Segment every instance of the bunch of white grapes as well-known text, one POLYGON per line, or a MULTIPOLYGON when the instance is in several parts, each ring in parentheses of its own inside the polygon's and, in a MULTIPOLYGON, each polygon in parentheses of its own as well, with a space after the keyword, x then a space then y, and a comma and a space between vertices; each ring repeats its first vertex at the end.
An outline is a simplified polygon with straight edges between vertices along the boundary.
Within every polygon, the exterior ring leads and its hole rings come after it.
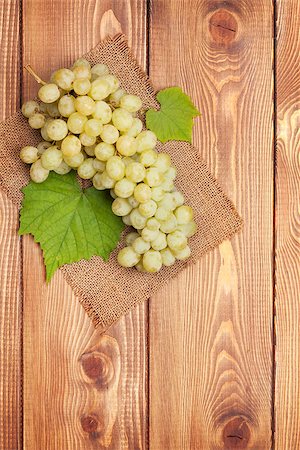
POLYGON ((21 149, 20 156, 23 162, 31 164, 30 175, 33 182, 40 183, 46 180, 51 170, 64 175, 74 168, 82 179, 91 179, 95 188, 99 190, 109 189, 113 198, 112 211, 118 216, 122 217, 123 222, 137 230, 126 235, 126 246, 118 252, 118 263, 124 267, 136 267, 138 271, 157 272, 164 266, 171 266, 177 260, 187 259, 191 252, 187 239, 196 232, 197 225, 193 220, 193 211, 191 207, 184 204, 184 195, 175 188, 176 167, 172 166, 170 156, 166 153, 157 153, 155 149, 157 139, 154 133, 148 130, 143 130, 143 123, 136 115, 142 107, 142 100, 137 96, 126 93, 115 76, 109 73, 108 67, 102 63, 91 66, 86 59, 78 59, 71 69, 63 68, 53 73, 49 83, 44 83, 38 92, 39 102, 31 100, 23 104, 22 111, 32 128, 39 129, 43 139, 36 147, 28 146, 21 149))

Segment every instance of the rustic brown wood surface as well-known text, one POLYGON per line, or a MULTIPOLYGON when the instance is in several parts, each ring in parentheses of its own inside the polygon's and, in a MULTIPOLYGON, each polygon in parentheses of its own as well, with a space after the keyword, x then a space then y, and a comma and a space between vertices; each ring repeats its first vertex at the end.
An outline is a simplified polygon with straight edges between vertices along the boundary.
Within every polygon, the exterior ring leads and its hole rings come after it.
MULTIPOLYGON (((45 448, 70 450, 94 448, 101 445, 109 449, 130 448, 144 448, 147 418, 146 387, 146 370, 147 352, 145 334, 147 306, 143 305, 122 320, 110 330, 109 336, 102 336, 94 329, 84 311, 59 272, 56 276, 56 280, 47 287, 45 283, 45 274, 40 250, 30 237, 24 237, 24 283, 24 448, 31 450, 45 448)), ((42 77, 48 77, 55 68, 67 65, 94 46, 107 35, 122 31, 129 37, 130 43, 142 66, 146 64, 146 9, 143 2, 108 2, 63 0, 50 3, 45 14, 45 3, 32 0, 23 0, 23 61, 31 64, 42 77), (57 36, 54 41, 59 45, 53 45, 53 36, 57 36)), ((36 91, 36 84, 29 75, 24 74, 23 88, 23 99, 31 98, 36 91)))
MULTIPOLYGON (((18 213, 10 201, 6 198, 4 194, 0 193, 0 449, 13 450, 20 448, 22 436, 20 399, 22 378, 21 373, 21 357, 22 353, 21 340, 21 246, 16 231, 18 227, 18 213)), ((19 18, 20 10, 18 2, 0 0, 0 119, 2 120, 12 114, 18 109, 20 102, 20 37, 19 18)))
POLYGON ((273 22, 271 1, 228 1, 226 9, 216 9, 216 2, 204 1, 181 1, 153 2, 150 47, 150 76, 159 88, 167 84, 183 86, 196 102, 203 114, 196 127, 194 138, 203 158, 209 162, 211 169, 235 203, 245 222, 243 232, 208 255, 195 266, 182 273, 158 296, 150 302, 150 414, 150 447, 154 450, 162 448, 191 449, 212 449, 235 448, 268 449, 271 445, 272 318, 273 290, 272 268, 273 204, 273 161, 272 146, 273 80, 272 67, 273 51, 272 32, 273 22), (181 27, 185 31, 178 37, 178 31, 181 27), (172 23, 173 27, 164 27, 164 23, 172 23), (167 383, 170 372, 173 378, 167 383), (197 13, 191 14, 193 8, 197 13))
POLYGON ((104 335, 94 330, 86 314, 59 272, 47 287, 41 253, 30 237, 24 237, 22 247, 17 236, 18 214, 3 194, 0 198, 0 450, 56 450, 115 449, 187 450, 256 449, 296 450, 300 447, 299 254, 299 133, 299 1, 245 0, 151 0, 40 0, 0 0, 0 113, 3 118, 14 112, 22 99, 32 98, 36 91, 36 84, 20 67, 29 62, 43 78, 56 68, 68 64, 109 34, 125 33, 140 65, 148 70, 156 88, 180 84, 203 112, 194 130, 194 143, 225 190, 235 203, 245 222, 243 232, 208 255, 169 284, 158 295, 123 318, 104 335), (277 13, 277 46, 273 46, 274 8, 277 13), (277 160, 274 151, 274 135, 277 139, 277 160))
POLYGON ((300 3, 296 0, 285 1, 281 0, 277 2, 277 95, 277 131, 276 176, 275 231, 276 271, 275 297, 276 315, 275 321, 276 337, 276 351, 275 418, 275 450, 300 449, 300 388, 299 384, 300 370, 300 309, 299 305, 300 293, 299 277, 300 273, 300 218, 299 214, 300 188, 300 53, 300 3))

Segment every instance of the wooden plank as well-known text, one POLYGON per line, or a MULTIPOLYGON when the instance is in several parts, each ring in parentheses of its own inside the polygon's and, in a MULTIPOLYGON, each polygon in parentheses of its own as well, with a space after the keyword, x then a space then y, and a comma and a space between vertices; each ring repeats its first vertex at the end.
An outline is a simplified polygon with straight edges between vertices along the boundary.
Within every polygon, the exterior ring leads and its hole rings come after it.
POLYGON ((173 280, 150 302, 150 448, 154 450, 169 448, 181 450, 232 449, 236 448, 267 449, 271 448, 272 327, 272 251, 273 225, 272 94, 272 47, 273 9, 271 0, 230 0, 225 2, 202 0, 174 0, 167 2, 153 0, 151 15, 150 54, 150 76, 157 88, 179 84, 189 93, 203 114, 198 120, 194 135, 194 141, 209 166, 236 205, 245 222, 243 231, 230 242, 226 242, 173 280))
POLYGON ((277 111, 277 133, 275 218, 276 236, 275 245, 276 265, 275 284, 276 292, 275 298, 276 316, 275 320, 276 340, 275 426, 275 450, 300 448, 300 316, 299 299, 300 283, 299 262, 300 222, 299 218, 300 178, 299 153, 300 147, 299 134, 300 114, 299 110, 300 98, 300 76, 299 72, 300 62, 300 38, 299 34, 300 20, 300 3, 296 0, 285 1, 277 0, 277 7, 277 111))
MULTIPOLYGON (((20 400, 21 374, 21 295, 20 289, 21 271, 21 253, 20 242, 16 232, 18 225, 18 213, 16 209, 4 194, 0 193, 0 323, 0 448, 4 450, 15 450, 21 447, 21 404, 20 400)), ((19 78, 20 48, 19 29, 19 2, 12 0, 0 0, 0 120, 4 119, 16 111, 20 101, 19 78)))
MULTIPOLYGON (((45 276, 40 249, 27 236, 24 240, 24 448, 30 450, 50 449, 67 450, 97 448, 122 449, 145 448, 146 424, 146 373, 147 361, 146 328, 147 310, 143 305, 121 320, 104 337, 94 330, 86 314, 63 279, 61 273, 57 273, 48 287, 44 283, 45 276)), ((53 69, 72 63, 74 59, 90 49, 109 33, 113 35, 121 30, 128 35, 130 44, 142 65, 146 63, 146 13, 144 1, 78 1, 68 0, 49 2, 45 1, 23 0, 24 62, 29 63, 44 77, 50 74, 53 69)), ((36 85, 25 74, 23 90, 24 98, 30 98, 36 91, 36 85)))

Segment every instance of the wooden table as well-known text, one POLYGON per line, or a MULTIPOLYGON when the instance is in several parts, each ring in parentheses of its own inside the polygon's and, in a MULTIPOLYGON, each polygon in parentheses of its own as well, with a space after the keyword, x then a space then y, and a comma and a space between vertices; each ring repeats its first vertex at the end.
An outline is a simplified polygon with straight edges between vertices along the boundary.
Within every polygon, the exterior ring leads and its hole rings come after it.
POLYGON ((0 219, 0 449, 54 450, 117 449, 187 450, 258 449, 296 450, 300 448, 299 246, 299 158, 299 109, 300 93, 299 50, 300 2, 296 0, 83 0, 0 0, 1 49, 0 60, 0 102, 2 119, 14 112, 23 100, 33 97, 38 86, 21 68, 29 62, 43 78, 56 68, 67 66, 108 34, 125 33, 138 61, 148 71, 156 88, 180 84, 203 112, 194 129, 194 144, 237 207, 246 222, 243 232, 210 253, 169 283, 159 294, 122 319, 104 337, 94 330, 87 316, 59 272, 46 287, 41 251, 30 237, 17 237, 18 213, 7 198, 1 193, 0 219), (103 352, 107 339, 114 347, 119 358, 103 352), (87 353, 91 359, 89 369, 84 370, 83 363, 87 353), (116 381, 107 389, 106 383, 113 373, 116 381), (102 348, 102 358, 97 360, 92 353, 102 348), (94 377, 102 380, 102 387, 94 383, 94 377))

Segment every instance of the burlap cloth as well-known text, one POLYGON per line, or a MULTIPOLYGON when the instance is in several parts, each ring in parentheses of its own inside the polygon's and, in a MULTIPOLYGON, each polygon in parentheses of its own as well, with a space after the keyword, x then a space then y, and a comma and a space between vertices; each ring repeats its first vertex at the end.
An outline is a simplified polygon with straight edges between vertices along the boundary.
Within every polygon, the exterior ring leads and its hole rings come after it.
MULTIPOLYGON (((193 207, 199 231, 189 240, 192 250, 192 257, 186 262, 178 262, 171 267, 162 269, 158 274, 148 274, 140 273, 134 269, 125 269, 119 266, 116 261, 117 250, 112 253, 107 264, 99 257, 95 256, 89 261, 83 260, 79 262, 63 266, 61 270, 94 324, 104 330, 120 317, 141 302, 152 296, 158 289, 187 265, 194 262, 206 252, 214 248, 224 240, 229 238, 241 228, 242 222, 232 203, 226 196, 199 156, 197 150, 191 144, 172 141, 164 145, 159 145, 159 149, 169 153, 177 169, 176 185, 184 193, 187 203, 193 207)), ((19 149, 26 145, 34 145, 41 140, 40 134, 29 127, 26 119, 19 112, 0 124, 0 187, 19 209, 23 198, 20 189, 29 182, 29 169, 19 160, 19 149)), ((155 92, 146 75, 137 64, 130 51, 124 35, 118 35, 102 42, 85 56, 92 64, 101 62, 107 64, 113 74, 118 77, 123 88, 130 93, 136 94, 142 99, 145 109, 159 107, 155 98, 155 92)))

